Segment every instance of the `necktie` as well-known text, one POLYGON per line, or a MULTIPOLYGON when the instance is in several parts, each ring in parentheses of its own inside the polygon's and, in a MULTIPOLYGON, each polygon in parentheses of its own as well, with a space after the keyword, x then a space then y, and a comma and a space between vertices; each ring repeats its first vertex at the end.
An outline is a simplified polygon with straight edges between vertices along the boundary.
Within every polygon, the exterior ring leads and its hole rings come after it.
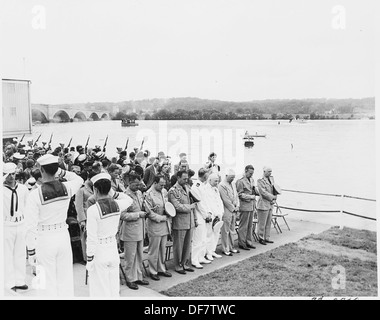
POLYGON ((12 218, 14 215, 14 208, 17 212, 18 210, 18 195, 16 190, 17 190, 18 185, 16 185, 14 189, 8 186, 4 186, 7 188, 12 192, 11 201, 11 208, 10 213, 12 218), (16 196, 16 208, 15 209, 14 207, 14 196, 16 196))

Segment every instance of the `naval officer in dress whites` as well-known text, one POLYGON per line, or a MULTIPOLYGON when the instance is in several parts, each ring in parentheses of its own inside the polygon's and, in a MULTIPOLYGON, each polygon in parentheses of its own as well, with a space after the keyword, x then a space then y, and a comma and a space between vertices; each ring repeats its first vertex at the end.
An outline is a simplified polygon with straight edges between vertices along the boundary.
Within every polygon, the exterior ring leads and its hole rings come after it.
POLYGON ((154 177, 153 185, 146 193, 144 202, 147 213, 147 230, 149 238, 148 260, 149 264, 149 271, 152 279, 156 281, 160 280, 159 275, 166 277, 171 277, 172 275, 167 271, 165 263, 165 257, 167 237, 171 232, 171 220, 168 215, 165 214, 165 204, 168 200, 167 192, 165 188, 166 182, 164 177, 160 175, 154 177))
POLYGON ((115 200, 109 194, 111 187, 111 176, 107 173, 100 173, 91 178, 93 186, 96 203, 87 209, 87 263, 86 267, 89 272, 89 287, 90 297, 115 297, 119 296, 120 283, 119 272, 120 257, 119 257, 116 238, 120 217, 120 213, 128 208, 133 203, 132 199, 128 197, 122 200, 115 200))
POLYGON ((53 297, 74 297, 73 258, 68 227, 66 223, 68 209, 71 197, 76 194, 83 183, 83 179, 79 176, 72 172, 65 171, 58 167, 58 157, 48 154, 39 158, 37 162, 42 174, 43 184, 36 189, 31 191, 27 201, 27 207, 28 213, 25 218, 27 227, 26 242, 28 250, 29 262, 34 266, 37 262, 40 267, 41 275, 45 279, 40 283, 46 285, 38 290, 42 290, 38 294, 53 297), (56 178, 64 178, 67 182, 61 182, 56 178))
POLYGON ((5 289, 20 290, 24 290, 29 289, 25 282, 26 270, 26 246, 25 237, 26 233, 25 226, 25 209, 27 198, 29 192, 26 186, 16 182, 15 178, 17 165, 11 162, 3 163, 3 221, 4 261, 4 281, 5 289))

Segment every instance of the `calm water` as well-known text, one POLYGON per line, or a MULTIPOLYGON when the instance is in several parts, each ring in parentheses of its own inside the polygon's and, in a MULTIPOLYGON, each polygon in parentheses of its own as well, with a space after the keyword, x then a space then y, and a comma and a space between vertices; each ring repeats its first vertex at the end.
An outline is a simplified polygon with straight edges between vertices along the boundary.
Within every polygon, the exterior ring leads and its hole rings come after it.
MULTIPOLYGON (((91 135, 89 146, 102 145, 108 133, 107 153, 108 157, 116 156, 116 146, 124 147, 128 136, 130 138, 128 152, 134 147, 139 147, 144 137, 144 149, 152 150, 152 154, 163 151, 172 157, 172 163, 177 162, 179 152, 186 152, 192 169, 196 171, 206 162, 210 150, 218 153, 217 162, 222 168, 233 167, 240 174, 246 164, 252 164, 255 168, 254 180, 261 177, 263 165, 271 165, 276 182, 284 189, 351 195, 376 199, 375 153, 375 121, 366 120, 338 121, 310 121, 305 124, 273 121, 238 120, 240 121, 139 121, 139 127, 121 127, 120 121, 80 122, 32 126, 34 139, 42 132, 41 140, 49 140, 50 134, 54 133, 52 146, 57 146, 60 141, 66 144, 73 136, 72 145, 80 144, 84 145, 89 134, 91 135), (267 138, 256 138, 254 147, 250 149, 243 147, 242 137, 246 129, 251 133, 267 134, 267 138)), ((302 195, 284 192, 278 202, 282 205, 310 209, 340 209, 341 199, 335 198, 302 195)), ((375 203, 345 200, 345 210, 373 217, 375 216, 375 203)))

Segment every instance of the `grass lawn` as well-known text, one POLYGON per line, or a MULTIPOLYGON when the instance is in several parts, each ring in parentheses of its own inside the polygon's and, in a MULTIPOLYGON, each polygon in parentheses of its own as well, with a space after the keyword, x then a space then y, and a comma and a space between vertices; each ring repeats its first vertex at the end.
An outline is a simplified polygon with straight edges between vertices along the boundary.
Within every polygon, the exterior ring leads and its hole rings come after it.
POLYGON ((161 293, 168 296, 185 297, 243 297, 313 297, 318 296, 351 297, 377 296, 377 267, 376 232, 346 228, 342 230, 334 227, 320 234, 306 237, 297 242, 285 245, 213 272, 188 282, 177 285, 161 293), (333 284, 337 276, 336 270, 337 266, 345 272, 345 289, 337 289, 333 284))

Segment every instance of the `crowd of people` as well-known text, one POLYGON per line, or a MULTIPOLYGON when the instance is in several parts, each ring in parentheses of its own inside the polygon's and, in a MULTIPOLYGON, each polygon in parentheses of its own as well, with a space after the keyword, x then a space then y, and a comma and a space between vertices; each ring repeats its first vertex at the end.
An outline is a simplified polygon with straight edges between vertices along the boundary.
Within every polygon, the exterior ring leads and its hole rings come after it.
POLYGON ((166 242, 172 240, 174 272, 183 275, 201 268, 224 256, 232 256, 243 250, 255 249, 252 229, 254 215, 257 214, 259 243, 263 245, 273 243, 270 239, 270 229, 272 210, 277 194, 270 168, 265 166, 262 178, 258 179, 256 185, 253 178, 254 166, 246 165, 242 179, 237 179, 234 170, 226 169, 223 178, 214 151, 209 155, 208 160, 197 172, 191 169, 185 153, 179 153, 177 162, 172 165, 171 158, 161 151, 153 157, 149 151, 135 148, 129 153, 121 148, 116 148, 115 157, 108 159, 104 149, 97 145, 92 148, 80 146, 72 147, 61 144, 54 149, 46 142, 39 145, 28 140, 25 145, 16 139, 4 145, 3 160, 4 262, 5 287, 15 291, 28 289, 26 282, 26 258, 30 265, 43 270, 44 286, 38 288, 42 294, 53 296, 74 296, 73 262, 85 263, 89 276, 90 296, 118 296, 120 287, 119 273, 120 255, 124 256, 127 285, 132 291, 150 283, 143 273, 143 249, 148 246, 149 276, 154 281, 159 281, 161 277, 173 277, 165 264, 166 242), (233 237, 239 219, 237 246, 233 237), (221 252, 215 252, 220 238, 221 252))

